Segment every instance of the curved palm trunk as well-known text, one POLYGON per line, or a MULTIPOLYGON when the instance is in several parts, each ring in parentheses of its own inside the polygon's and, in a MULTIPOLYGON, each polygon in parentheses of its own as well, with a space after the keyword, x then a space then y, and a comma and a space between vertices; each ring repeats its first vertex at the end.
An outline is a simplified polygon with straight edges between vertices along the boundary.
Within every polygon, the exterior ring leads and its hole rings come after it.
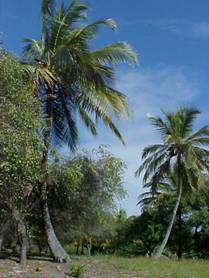
POLYGON ((181 205, 179 206, 178 215, 178 250, 177 254, 179 260, 180 259, 182 258, 182 234, 181 236, 182 230, 182 218, 181 205))
MULTIPOLYGON (((69 256, 60 243, 55 233, 54 228, 52 224, 48 206, 47 199, 47 188, 48 178, 47 167, 49 151, 50 137, 50 128, 47 128, 45 133, 44 136, 44 146, 45 148, 43 152, 42 165, 42 172, 43 178, 41 186, 42 212, 44 222, 44 226, 48 244, 55 261, 59 262, 63 262, 70 261, 70 257, 69 256)), ((49 105, 47 113, 49 116, 49 120, 52 110, 52 109, 51 105, 49 105)))
POLYGON ((166 233, 166 234, 162 243, 159 249, 154 256, 154 258, 159 258, 162 254, 164 250, 170 236, 174 223, 176 217, 177 211, 179 207, 180 202, 182 194, 182 185, 180 184, 177 198, 175 206, 173 210, 172 216, 168 227, 166 233))
POLYGON ((55 233, 51 220, 50 216, 49 211, 48 205, 46 199, 43 203, 43 217, 45 226, 45 230, 47 237, 47 241, 51 251, 55 260, 56 261, 62 263, 70 260, 69 256, 62 246, 61 245, 55 233))

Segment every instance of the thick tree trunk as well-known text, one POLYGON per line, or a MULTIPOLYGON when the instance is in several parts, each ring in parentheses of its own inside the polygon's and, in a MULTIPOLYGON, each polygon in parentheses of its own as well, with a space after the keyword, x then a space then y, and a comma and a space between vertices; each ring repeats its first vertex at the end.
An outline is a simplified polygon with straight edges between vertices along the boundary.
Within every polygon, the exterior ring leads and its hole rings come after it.
POLYGON ((181 239, 182 235, 181 233, 182 231, 182 226, 181 211, 181 206, 179 206, 178 215, 178 250, 177 255, 179 260, 180 259, 182 258, 182 237, 181 239))
POLYGON ((26 266, 27 262, 27 246, 28 244, 27 229, 25 220, 23 216, 18 209, 15 208, 13 211, 13 214, 15 219, 17 223, 17 227, 19 240, 21 245, 20 256, 20 264, 24 267, 26 266))
MULTIPOLYGON (((42 163, 42 174, 43 178, 41 186, 42 211, 43 218, 44 222, 45 232, 46 232, 47 240, 50 250, 55 260, 55 261, 62 262, 70 261, 70 257, 69 256, 61 245, 55 233, 54 228, 52 224, 48 206, 47 199, 48 174, 48 170, 47 168, 49 151, 50 141, 50 136, 51 122, 50 124, 49 122, 44 135, 44 146, 45 148, 43 152, 42 163)), ((49 98, 47 116, 48 114, 48 119, 46 120, 50 121, 52 117, 51 118, 52 112, 52 104, 49 98)), ((49 90, 48 94, 50 95, 52 90, 48 89, 49 90)))
POLYGON ((162 254, 164 250, 170 236, 173 226, 176 216, 177 212, 180 202, 182 194, 182 185, 180 185, 179 188, 177 199, 175 206, 173 210, 172 216, 168 227, 163 241, 159 249, 154 256, 154 258, 159 258, 162 254))

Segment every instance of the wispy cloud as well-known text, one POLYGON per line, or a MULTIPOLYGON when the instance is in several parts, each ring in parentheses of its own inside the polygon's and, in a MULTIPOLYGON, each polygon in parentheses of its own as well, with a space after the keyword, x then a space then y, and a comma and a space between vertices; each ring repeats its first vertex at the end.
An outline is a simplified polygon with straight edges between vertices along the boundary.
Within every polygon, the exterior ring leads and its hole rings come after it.
POLYGON ((157 28, 163 30, 167 32, 171 32, 174 34, 185 37, 195 39, 209 39, 209 20, 197 21, 192 21, 184 19, 172 18, 163 18, 161 19, 143 19, 135 20, 127 22, 123 22, 123 24, 128 25, 136 25, 143 24, 149 27, 157 28))
POLYGON ((198 95, 199 91, 195 79, 188 76, 184 69, 179 68, 157 67, 158 68, 139 71, 131 70, 133 71, 120 72, 117 84, 117 88, 126 93, 129 98, 130 104, 134 111, 134 115, 133 119, 119 124, 120 129, 124 136, 127 143, 127 147, 123 147, 114 137, 111 133, 103 127, 99 127, 99 137, 93 138, 82 128, 80 148, 93 148, 98 146, 101 144, 106 144, 110 145, 110 151, 125 161, 128 168, 125 175, 125 186, 128 192, 128 196, 121 205, 125 207, 129 215, 136 214, 140 211, 139 210, 136 205, 138 196, 142 191, 142 186, 139 180, 134 177, 134 173, 139 165, 141 152, 145 146, 160 141, 158 136, 149 123, 146 117, 147 113, 159 114, 161 108, 165 110, 173 110, 182 105, 188 105, 193 102, 198 95))
POLYGON ((203 22, 194 23, 192 27, 193 35, 198 38, 209 38, 209 21, 205 22, 207 21, 201 21, 203 22))

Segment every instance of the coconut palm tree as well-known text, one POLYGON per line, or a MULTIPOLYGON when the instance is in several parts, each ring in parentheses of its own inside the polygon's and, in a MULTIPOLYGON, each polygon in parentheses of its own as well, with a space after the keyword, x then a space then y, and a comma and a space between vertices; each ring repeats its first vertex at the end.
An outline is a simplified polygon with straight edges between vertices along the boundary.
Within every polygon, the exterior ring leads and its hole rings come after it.
MULTIPOLYGON (((163 182, 159 182, 159 183, 155 185, 155 192, 152 191, 152 185, 149 181, 148 183, 143 185, 144 188, 149 190, 140 194, 138 198, 139 200, 138 205, 140 205, 143 209, 149 207, 153 207, 164 206, 168 208, 173 208, 174 205, 176 201, 177 181, 177 177, 175 172, 170 174, 167 178, 163 178, 163 182)), ((181 199, 177 213, 178 215, 178 248, 177 255, 179 259, 182 257, 182 242, 181 238, 182 220, 182 197, 181 199)), ((190 202, 191 192, 184 191, 185 186, 183 189, 182 196, 184 200, 184 202, 190 202)))
POLYGON ((142 156, 142 163, 135 175, 140 176, 143 172, 143 183, 150 188, 153 194, 156 194, 159 183, 164 183, 171 173, 175 173, 176 177, 176 191, 177 197, 170 222, 163 241, 159 249, 155 255, 156 258, 160 257, 166 245, 170 235, 176 216, 182 196, 183 192, 187 193, 204 186, 205 182, 204 173, 208 172, 209 166, 209 151, 205 148, 209 146, 209 131, 207 126, 205 126, 193 133, 193 128, 194 120, 200 112, 198 110, 191 108, 182 108, 173 113, 164 113, 164 118, 152 116, 149 117, 153 125, 160 133, 162 143, 146 147, 143 151, 142 156))
POLYGON ((40 40, 26 39, 24 40, 27 44, 24 50, 23 60, 25 69, 34 82, 36 94, 42 102, 42 115, 45 121, 45 127, 43 133, 43 138, 45 149, 43 153, 42 166, 43 179, 41 183, 41 196, 45 228, 49 245, 54 258, 58 261, 64 261, 68 256, 57 239, 51 221, 47 201, 47 164, 51 143, 67 143, 71 150, 75 149, 78 138, 78 131, 76 123, 76 117, 79 116, 83 122, 93 135, 97 134, 97 124, 102 121, 121 140, 123 144, 125 143, 113 120, 129 114, 129 110, 125 95, 114 89, 113 85, 114 77, 114 70, 113 66, 119 62, 132 64, 137 62, 136 55, 129 45, 121 42, 112 44, 104 47, 100 49, 92 50, 90 42, 96 36, 98 31, 101 26, 107 26, 114 30, 116 29, 116 25, 114 21, 110 19, 99 20, 91 24, 87 25, 79 24, 82 20, 86 19, 86 12, 88 8, 86 4, 76 0, 73 0, 69 6, 62 5, 56 9, 55 1, 51 0, 42 0, 42 32, 40 40))

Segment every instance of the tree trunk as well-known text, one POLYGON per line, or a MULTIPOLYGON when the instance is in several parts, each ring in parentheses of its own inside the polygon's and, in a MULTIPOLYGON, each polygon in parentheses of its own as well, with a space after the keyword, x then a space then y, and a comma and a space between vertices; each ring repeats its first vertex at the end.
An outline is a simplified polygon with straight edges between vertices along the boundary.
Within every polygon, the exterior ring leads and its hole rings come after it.
POLYGON ((182 258, 182 238, 181 240, 182 234, 181 235, 182 230, 182 226, 181 211, 181 205, 179 205, 178 216, 178 250, 177 255, 179 260, 180 259, 182 258))
POLYGON ((54 229, 51 222, 48 206, 46 201, 44 201, 43 204, 43 214, 45 225, 45 229, 49 246, 55 260, 56 261, 62 263, 70 260, 69 256, 65 250, 64 250, 56 236, 54 229))
POLYGON ((82 239, 81 253, 81 255, 84 255, 84 243, 82 239))
POLYGON ((0 251, 2 251, 2 249, 4 237, 3 235, 0 235, 0 251))
POLYGON ((13 214, 15 219, 17 223, 17 228, 19 240, 21 245, 20 256, 20 262, 21 266, 25 267, 27 263, 27 246, 28 244, 27 229, 25 220, 23 216, 18 209, 15 208, 13 211, 13 214))
POLYGON ((77 241, 76 246, 76 255, 79 255, 80 241, 77 241))
POLYGON ((179 188, 177 199, 175 206, 173 210, 172 216, 168 227, 166 233, 166 234, 162 243, 159 249, 154 256, 154 258, 159 258, 162 254, 164 250, 170 236, 173 226, 176 216, 177 212, 180 202, 182 194, 182 185, 180 185, 179 188))
MULTIPOLYGON (((48 123, 46 129, 44 136, 44 146, 45 148, 43 152, 42 163, 42 174, 43 178, 41 186, 41 192, 42 208, 42 212, 47 240, 50 250, 56 262, 63 262, 70 261, 70 257, 61 245, 55 233, 54 228, 52 224, 48 206, 47 199, 48 174, 48 170, 47 168, 49 151, 50 141, 50 137, 51 123, 48 123)), ((46 120, 50 121, 51 120, 52 110, 52 105, 51 100, 49 100, 48 107, 47 116, 48 114, 48 119, 46 120)), ((51 94, 51 90, 47 89, 50 90, 47 94, 51 94)))
POLYGON ((11 229, 10 224, 11 226, 11 221, 10 219, 8 220, 7 221, 2 223, 2 226, 0 234, 0 251, 2 251, 4 241, 5 237, 8 232, 9 229, 11 229))
POLYGON ((24 267, 26 266, 27 262, 27 242, 28 244, 27 231, 26 226, 24 222, 21 222, 20 225, 21 231, 22 229, 21 245, 20 262, 20 264, 24 267))

